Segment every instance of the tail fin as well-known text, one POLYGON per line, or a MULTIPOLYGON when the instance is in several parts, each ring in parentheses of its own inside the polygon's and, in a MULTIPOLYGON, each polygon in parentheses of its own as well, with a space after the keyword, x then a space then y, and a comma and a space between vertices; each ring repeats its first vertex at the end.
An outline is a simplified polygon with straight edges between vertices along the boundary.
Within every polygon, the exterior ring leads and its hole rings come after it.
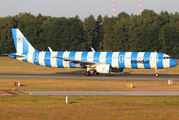
POLYGON ((11 28, 11 29, 13 36, 15 46, 16 50, 16 53, 23 53, 34 52, 35 50, 33 47, 21 32, 18 28, 11 28))

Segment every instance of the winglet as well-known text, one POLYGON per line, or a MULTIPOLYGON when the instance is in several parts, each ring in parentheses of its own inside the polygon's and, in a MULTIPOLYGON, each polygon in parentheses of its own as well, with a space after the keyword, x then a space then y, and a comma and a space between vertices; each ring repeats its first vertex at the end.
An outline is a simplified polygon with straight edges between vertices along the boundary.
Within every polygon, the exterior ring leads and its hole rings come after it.
POLYGON ((49 46, 48 48, 51 53, 53 57, 57 57, 53 51, 49 46))
POLYGON ((49 46, 48 48, 51 53, 53 53, 53 51, 49 46))
POLYGON ((94 52, 96 51, 92 48, 94 47, 91 47, 92 52, 94 52))

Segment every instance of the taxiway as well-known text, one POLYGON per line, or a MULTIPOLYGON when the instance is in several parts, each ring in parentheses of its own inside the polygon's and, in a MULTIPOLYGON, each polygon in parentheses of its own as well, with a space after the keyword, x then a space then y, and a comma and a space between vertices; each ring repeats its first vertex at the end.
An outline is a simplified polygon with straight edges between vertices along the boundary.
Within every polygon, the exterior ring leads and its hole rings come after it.
POLYGON ((20 91, 27 94, 33 93, 31 94, 34 95, 112 95, 127 96, 125 95, 129 96, 127 95, 136 96, 143 96, 158 95, 156 96, 160 95, 169 96, 175 95, 179 95, 179 91, 20 91))

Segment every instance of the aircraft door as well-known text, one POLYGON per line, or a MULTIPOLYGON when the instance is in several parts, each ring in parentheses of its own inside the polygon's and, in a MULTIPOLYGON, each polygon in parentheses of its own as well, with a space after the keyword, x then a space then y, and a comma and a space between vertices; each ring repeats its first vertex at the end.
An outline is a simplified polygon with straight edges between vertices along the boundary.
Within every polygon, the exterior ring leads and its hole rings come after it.
POLYGON ((120 52, 118 58, 118 64, 119 68, 125 68, 125 63, 124 65, 125 57, 124 59, 125 55, 125 52, 120 52))
POLYGON ((158 63, 159 55, 156 53, 153 57, 153 63, 158 63))
POLYGON ((121 56, 120 54, 119 58, 119 62, 123 62, 124 59, 122 54, 121 56))
POLYGON ((38 62, 38 53, 34 53, 33 56, 33 60, 34 64, 36 62, 38 62))

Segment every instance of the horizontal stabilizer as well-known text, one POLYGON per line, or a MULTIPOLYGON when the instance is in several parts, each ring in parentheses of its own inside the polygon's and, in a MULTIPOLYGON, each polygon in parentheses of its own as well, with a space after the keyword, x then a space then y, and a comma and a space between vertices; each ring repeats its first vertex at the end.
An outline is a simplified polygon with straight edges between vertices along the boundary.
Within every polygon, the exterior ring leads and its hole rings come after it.
POLYGON ((21 57, 26 57, 26 55, 15 55, 9 54, 10 56, 21 57))
POLYGON ((26 55, 23 55, 11 54, 4 53, 4 55, 17 57, 26 57, 26 55))

